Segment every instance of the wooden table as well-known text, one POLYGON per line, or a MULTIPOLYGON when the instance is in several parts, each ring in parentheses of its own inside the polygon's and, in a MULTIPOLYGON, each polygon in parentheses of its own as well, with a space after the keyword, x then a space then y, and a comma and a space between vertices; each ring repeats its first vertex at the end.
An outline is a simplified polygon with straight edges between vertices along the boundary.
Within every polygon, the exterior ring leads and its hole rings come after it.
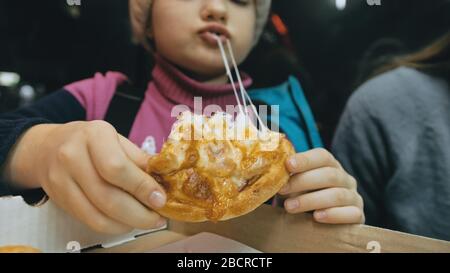
POLYGON ((264 252, 399 252, 445 252, 450 253, 450 242, 432 239, 393 231, 362 225, 329 225, 316 223, 310 214, 289 215, 282 209, 264 205, 247 215, 227 221, 218 223, 186 223, 170 221, 166 230, 160 231, 142 236, 131 242, 109 249, 99 249, 92 252, 144 252, 204 231, 214 233, 240 242, 264 252))

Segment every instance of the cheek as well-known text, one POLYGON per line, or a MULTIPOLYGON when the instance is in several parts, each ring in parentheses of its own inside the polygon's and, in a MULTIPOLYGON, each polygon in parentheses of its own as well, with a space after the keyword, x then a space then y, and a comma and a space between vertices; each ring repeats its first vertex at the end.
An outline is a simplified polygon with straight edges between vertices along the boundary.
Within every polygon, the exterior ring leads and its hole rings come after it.
POLYGON ((154 5, 152 11, 152 32, 153 36, 152 38, 156 46, 156 51, 173 51, 183 43, 186 35, 189 31, 188 27, 191 25, 188 23, 191 10, 187 9, 183 6, 179 7, 180 3, 179 1, 171 0, 159 0, 154 2, 154 5), (184 9, 184 13, 180 12, 184 9))
POLYGON ((153 38, 156 52, 175 63, 180 59, 179 55, 183 52, 179 49, 186 47, 186 35, 187 31, 183 28, 186 28, 180 22, 180 20, 176 20, 166 17, 161 21, 156 18, 154 19, 153 38))
POLYGON ((256 7, 252 6, 245 9, 239 8, 232 8, 230 11, 229 23, 230 27, 234 33, 234 41, 233 43, 236 60, 239 63, 243 62, 250 52, 253 47, 255 35, 255 27, 256 17, 255 8, 256 7))
POLYGON ((238 59, 239 63, 243 62, 250 52, 253 47, 255 34, 254 27, 253 25, 249 25, 239 29, 240 34, 238 39, 236 39, 235 44, 236 52, 234 53, 238 56, 235 57, 238 59))

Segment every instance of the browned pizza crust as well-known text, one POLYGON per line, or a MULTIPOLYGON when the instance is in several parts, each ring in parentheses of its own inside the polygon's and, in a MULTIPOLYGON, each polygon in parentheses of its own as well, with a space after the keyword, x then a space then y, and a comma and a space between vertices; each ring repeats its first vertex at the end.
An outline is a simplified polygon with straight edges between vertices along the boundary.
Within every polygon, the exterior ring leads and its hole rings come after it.
POLYGON ((224 161, 223 166, 212 169, 206 169, 199 166, 198 161, 199 156, 195 145, 196 141, 192 141, 185 147, 186 155, 182 163, 176 160, 178 151, 174 148, 175 143, 168 141, 163 147, 160 153, 149 160, 147 172, 151 174, 166 190, 168 199, 166 206, 156 211, 161 215, 171 219, 188 222, 221 221, 237 217, 249 213, 275 195, 289 179, 289 174, 285 167, 285 160, 295 152, 292 145, 282 134, 277 148, 273 151, 244 151, 248 156, 240 162, 241 166, 233 166, 233 160, 224 161), (242 164, 250 165, 258 160, 258 156, 263 158, 269 162, 262 169, 250 170, 251 174, 247 175, 253 177, 247 179, 245 186, 241 189, 229 180, 235 169, 247 169, 242 164))
POLYGON ((0 253, 41 253, 41 251, 35 248, 28 246, 17 245, 15 246, 6 246, 0 247, 0 253))

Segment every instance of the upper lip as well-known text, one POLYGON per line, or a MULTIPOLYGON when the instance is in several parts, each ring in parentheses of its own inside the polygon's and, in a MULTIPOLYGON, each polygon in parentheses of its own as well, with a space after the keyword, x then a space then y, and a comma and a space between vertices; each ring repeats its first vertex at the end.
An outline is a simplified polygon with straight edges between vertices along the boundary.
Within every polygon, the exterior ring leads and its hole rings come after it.
POLYGON ((222 35, 229 39, 231 38, 231 35, 227 28, 222 25, 223 24, 213 23, 209 23, 208 25, 202 28, 199 32, 200 33, 207 32, 216 33, 220 35, 222 35))

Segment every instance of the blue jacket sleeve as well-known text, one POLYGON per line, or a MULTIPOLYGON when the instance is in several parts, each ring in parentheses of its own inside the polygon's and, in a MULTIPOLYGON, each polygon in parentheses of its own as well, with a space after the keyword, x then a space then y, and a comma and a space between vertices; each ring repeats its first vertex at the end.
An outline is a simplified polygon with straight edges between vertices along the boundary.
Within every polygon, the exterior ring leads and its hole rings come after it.
MULTIPOLYGON (((35 125, 48 123, 61 124, 73 121, 86 119, 86 113, 84 107, 68 91, 61 89, 39 100, 33 104, 8 113, 0 114, 0 177, 2 177, 2 167, 5 162, 11 149, 18 139, 26 130, 35 125)), ((0 181, 0 196, 22 194, 9 187, 6 181, 0 181)))

